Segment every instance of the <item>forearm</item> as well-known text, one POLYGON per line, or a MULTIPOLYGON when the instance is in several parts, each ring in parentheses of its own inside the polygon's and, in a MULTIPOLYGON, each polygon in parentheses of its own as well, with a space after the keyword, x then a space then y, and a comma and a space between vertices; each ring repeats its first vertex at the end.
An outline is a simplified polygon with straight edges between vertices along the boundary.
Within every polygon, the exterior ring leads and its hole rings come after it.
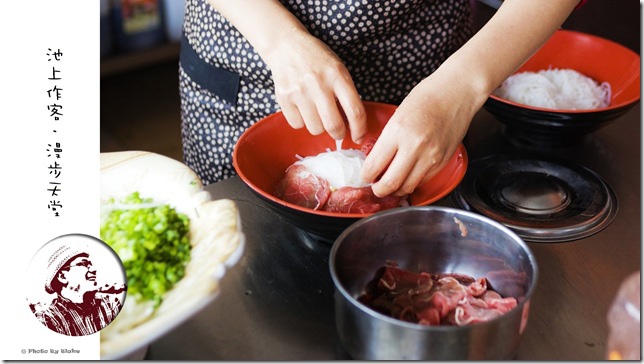
POLYGON ((270 57, 277 44, 289 36, 302 35, 309 35, 308 31, 295 16, 288 11, 279 1, 273 0, 209 0, 210 4, 228 20, 250 43, 264 60, 270 57))
POLYGON ((476 107, 481 106, 489 94, 541 47, 566 19, 580 0, 550 0, 546 1, 516 0, 506 0, 487 24, 441 66, 440 72, 437 72, 437 82, 449 82, 448 78, 457 75, 460 80, 464 80, 475 97, 476 107), (440 75, 445 75, 446 79, 440 80, 440 75))

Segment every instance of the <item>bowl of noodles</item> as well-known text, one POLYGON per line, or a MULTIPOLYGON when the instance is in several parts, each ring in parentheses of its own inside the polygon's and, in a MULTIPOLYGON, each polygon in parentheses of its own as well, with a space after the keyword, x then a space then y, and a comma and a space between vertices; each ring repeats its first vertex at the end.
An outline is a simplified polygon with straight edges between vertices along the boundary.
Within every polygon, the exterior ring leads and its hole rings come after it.
POLYGON ((391 198, 375 199, 368 184, 347 188, 331 182, 340 178, 350 180, 349 176, 359 174, 360 165, 355 159, 364 158, 363 149, 377 140, 383 128, 396 109, 394 105, 372 102, 364 102, 367 115, 368 132, 362 145, 355 144, 348 138, 339 143, 326 134, 312 135, 305 129, 292 129, 281 112, 274 113, 256 122, 241 135, 233 152, 233 163, 237 173, 244 183, 274 212, 316 240, 331 243, 349 224, 385 208, 429 205, 448 195, 464 177, 468 162, 466 150, 461 143, 445 167, 427 182, 417 187, 410 195, 390 203, 391 198), (351 203, 335 204, 338 196, 351 203), (328 183, 320 180, 329 181, 330 190, 326 190, 322 185, 328 183), (296 168, 308 167, 304 174, 296 168), (301 196, 307 197, 312 196, 308 201, 302 201, 301 196), (333 176, 320 170, 331 170, 333 176), (322 191, 328 193, 320 198, 322 191))
POLYGON ((628 111, 640 101, 640 56, 630 49, 612 41, 596 36, 579 32, 560 29, 527 61, 489 96, 483 107, 505 125, 505 133, 514 143, 526 146, 565 146, 578 142, 586 135, 607 125, 628 111))

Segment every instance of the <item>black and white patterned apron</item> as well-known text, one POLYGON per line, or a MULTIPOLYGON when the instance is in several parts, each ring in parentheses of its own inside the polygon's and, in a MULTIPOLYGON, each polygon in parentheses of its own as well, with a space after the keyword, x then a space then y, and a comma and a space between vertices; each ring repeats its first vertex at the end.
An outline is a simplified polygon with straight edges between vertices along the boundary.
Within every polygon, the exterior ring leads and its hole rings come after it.
MULTIPOLYGON (((310 32, 331 47, 344 62, 363 100, 399 104, 416 84, 438 68, 441 63, 472 35, 469 0, 281 0, 282 4, 298 18, 310 32)), ((242 133, 256 121, 280 109, 276 102, 271 74, 264 62, 240 33, 205 0, 187 0, 179 70, 182 120, 182 140, 185 163, 197 173, 206 185, 235 175, 232 160, 233 147, 242 133)))

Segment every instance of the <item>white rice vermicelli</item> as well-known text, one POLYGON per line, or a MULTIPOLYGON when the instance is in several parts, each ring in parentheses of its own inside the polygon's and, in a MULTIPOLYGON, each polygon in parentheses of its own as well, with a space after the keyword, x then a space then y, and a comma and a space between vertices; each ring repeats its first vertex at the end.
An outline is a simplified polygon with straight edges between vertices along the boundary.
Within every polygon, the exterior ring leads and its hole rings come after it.
POLYGON ((610 84, 606 82, 600 84, 591 78, 571 69, 548 69, 535 72, 522 72, 511 76, 498 88, 492 94, 514 102, 532 106, 553 109, 579 110, 594 109, 608 106, 610 102, 611 92, 610 84))
POLYGON ((328 150, 315 156, 302 157, 296 156, 299 160, 294 164, 302 164, 312 173, 327 180, 332 189, 337 189, 343 187, 352 187, 357 188, 370 186, 371 184, 360 179, 360 171, 366 157, 365 153, 360 150, 354 149, 342 149, 342 140, 336 141, 336 151, 328 150))

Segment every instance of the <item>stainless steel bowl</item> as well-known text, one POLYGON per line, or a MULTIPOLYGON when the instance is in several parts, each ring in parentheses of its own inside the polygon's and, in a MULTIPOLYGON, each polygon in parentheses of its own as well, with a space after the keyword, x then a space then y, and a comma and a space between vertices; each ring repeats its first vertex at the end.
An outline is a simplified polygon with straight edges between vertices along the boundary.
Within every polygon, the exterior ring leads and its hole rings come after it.
POLYGON ((427 360, 492 360, 509 359, 515 356, 527 322, 531 297, 537 283, 538 267, 530 249, 523 240, 506 227, 486 217, 466 211, 445 207, 428 206, 402 208, 384 211, 358 221, 350 226, 336 239, 330 254, 330 272, 335 285, 335 310, 337 331, 343 347, 354 360, 402 360, 406 359, 427 360), (517 297, 518 305, 509 312, 490 321, 463 326, 428 326, 402 321, 374 311, 357 300, 377 271, 388 260, 395 260, 401 268, 418 272, 467 274, 475 278, 486 277, 495 291, 505 296, 517 297))

